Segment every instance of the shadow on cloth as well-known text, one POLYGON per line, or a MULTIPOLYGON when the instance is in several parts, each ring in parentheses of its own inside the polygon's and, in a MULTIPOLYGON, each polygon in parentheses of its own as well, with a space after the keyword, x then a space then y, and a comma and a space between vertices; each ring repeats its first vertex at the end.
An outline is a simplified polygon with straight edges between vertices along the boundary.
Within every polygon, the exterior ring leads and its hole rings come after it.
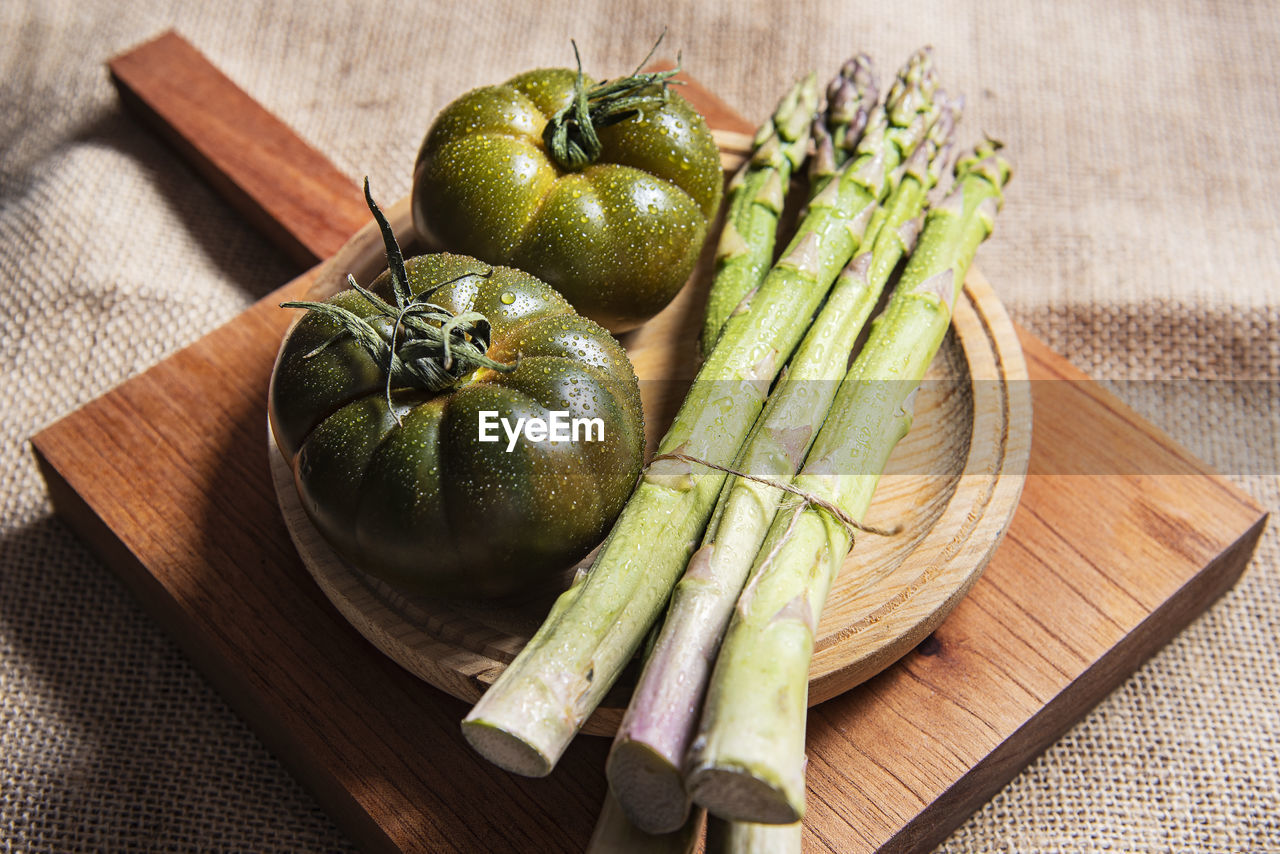
POLYGON ((250 225, 195 172, 176 151, 116 102, 66 134, 53 145, 39 148, 31 157, 6 165, 4 179, 7 193, 19 198, 35 191, 39 175, 48 160, 79 146, 106 148, 130 159, 142 170, 180 226, 192 236, 195 245, 226 279, 238 285, 252 301, 260 298, 302 272, 286 254, 250 225))
POLYGON ((11 831, 18 849, 61 850, 268 850, 297 843, 300 833, 310 838, 309 850, 339 850, 345 843, 326 815, 280 766, 122 587, 55 516, 47 515, 11 531, 0 542, 0 637, 5 647, 6 672, 0 673, 0 713, 26 716, 10 726, 17 743, 6 742, 1 766, 6 797, 27 805, 11 831), (209 815, 236 816, 236 838, 209 839, 209 815))

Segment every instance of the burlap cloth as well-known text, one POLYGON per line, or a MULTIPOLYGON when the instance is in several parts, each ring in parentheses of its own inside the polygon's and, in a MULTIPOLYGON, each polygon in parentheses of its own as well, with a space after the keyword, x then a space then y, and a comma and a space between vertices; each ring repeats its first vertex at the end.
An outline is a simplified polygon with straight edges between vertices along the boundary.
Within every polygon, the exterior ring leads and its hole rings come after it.
MULTIPOLYGON (((26 441, 35 431, 218 325, 294 274, 279 252, 243 223, 173 154, 120 109, 104 70, 105 59, 174 25, 238 83, 354 176, 369 174, 383 199, 407 193, 415 147, 434 112, 460 91, 534 66, 567 63, 575 36, 590 67, 612 74, 630 68, 664 27, 691 72, 752 120, 761 119, 793 76, 812 66, 825 75, 856 48, 870 51, 888 71, 920 43, 934 43, 947 85, 968 94, 967 140, 985 130, 1007 141, 1017 172, 994 238, 981 249, 980 262, 1014 316, 1131 402, 1271 508, 1279 505, 1276 386, 1280 373, 1280 140, 1280 17, 1274 4, 1066 3, 998 9, 989 3, 752 3, 733 8, 663 2, 561 3, 544 12, 525 2, 434 4, 433 8, 253 4, 64 2, 0 3, 0 434, 0 850, 336 850, 350 843, 88 550, 54 517, 26 441), (1131 383, 1173 378, 1256 382, 1131 383)), ((954 834, 943 851, 1161 850, 1280 851, 1280 659, 1274 646, 1280 617, 1280 551, 1274 525, 1244 580, 954 834)))

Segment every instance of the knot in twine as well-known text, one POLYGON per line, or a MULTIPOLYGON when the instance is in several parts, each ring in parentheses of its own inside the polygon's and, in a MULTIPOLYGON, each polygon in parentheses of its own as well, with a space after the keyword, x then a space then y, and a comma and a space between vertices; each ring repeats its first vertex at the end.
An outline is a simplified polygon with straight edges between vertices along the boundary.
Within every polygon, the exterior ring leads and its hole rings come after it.
POLYGON ((656 455, 650 462, 650 466, 655 462, 666 459, 677 460, 704 466, 730 475, 776 488, 796 496, 803 500, 801 507, 812 506, 826 513, 846 527, 852 541, 857 532, 861 532, 886 537, 894 536, 902 532, 901 524, 889 529, 866 525, 854 518, 833 502, 814 494, 801 489, 789 483, 743 472, 683 453, 674 452, 656 455))

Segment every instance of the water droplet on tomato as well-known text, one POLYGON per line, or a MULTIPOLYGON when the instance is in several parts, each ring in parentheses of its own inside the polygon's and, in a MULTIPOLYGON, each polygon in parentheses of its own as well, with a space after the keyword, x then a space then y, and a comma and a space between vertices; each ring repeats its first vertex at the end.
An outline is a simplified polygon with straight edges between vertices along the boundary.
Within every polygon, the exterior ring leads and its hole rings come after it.
POLYGON ((501 294, 500 297, 501 302, 505 305, 510 305, 514 303, 516 298, 514 293, 508 291, 501 294))

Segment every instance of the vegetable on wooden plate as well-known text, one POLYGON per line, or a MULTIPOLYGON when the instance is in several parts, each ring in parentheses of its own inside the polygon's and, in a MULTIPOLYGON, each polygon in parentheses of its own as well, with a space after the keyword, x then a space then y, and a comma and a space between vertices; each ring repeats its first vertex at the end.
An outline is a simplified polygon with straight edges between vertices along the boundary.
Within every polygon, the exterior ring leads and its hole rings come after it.
POLYGON ((563 594, 537 632, 464 719, 463 732, 473 747, 500 767, 530 776, 546 775, 625 668, 660 615, 711 517, 727 474, 711 466, 731 467, 764 405, 769 389, 803 336, 838 275, 859 248, 870 220, 889 190, 891 176, 922 141, 936 111, 931 57, 922 51, 901 71, 902 83, 887 106, 872 110, 856 156, 848 161, 809 206, 788 246, 742 311, 731 315, 658 448, 658 459, 652 462, 584 579, 563 594))
POLYGON ((703 118, 669 84, 674 71, 643 73, 597 83, 578 69, 531 70, 501 84, 472 90, 446 106, 433 123, 419 152, 414 174, 413 215, 416 230, 442 248, 525 270, 552 285, 580 312, 617 333, 639 325, 665 307, 689 278, 721 201, 723 179, 718 149, 703 118))
POLYGON ((382 229, 390 267, 366 289, 357 283, 325 302, 287 303, 307 310, 285 339, 270 382, 270 420, 277 445, 292 467, 302 503, 310 519, 339 554, 353 566, 404 589, 435 595, 489 596, 512 592, 578 561, 603 538, 634 486, 643 456, 643 424, 637 381, 623 349, 605 329, 576 313, 559 293, 527 273, 454 254, 432 254, 403 260, 391 230, 369 196, 369 204, 382 229))
POLYGON ((895 187, 871 220, 861 253, 846 266, 770 396, 734 467, 755 477, 731 479, 724 487, 700 547, 673 592, 662 627, 632 697, 609 758, 607 771, 612 789, 622 808, 640 827, 655 833, 683 824, 688 808, 683 764, 698 723, 704 693, 722 636, 784 493, 773 482, 790 480, 800 468, 815 436, 815 427, 825 420, 856 343, 901 257, 910 252, 929 193, 948 163, 959 104, 939 90, 933 96, 939 111, 926 137, 904 165, 895 187))
POLYGON ((916 390, 948 329, 956 299, 977 248, 991 234, 1011 168, 989 140, 957 162, 954 188, 943 201, 931 208, 916 245, 884 311, 875 322, 869 338, 845 376, 831 408, 793 484, 807 500, 784 499, 764 538, 719 650, 687 762, 686 785, 692 800, 719 817, 737 821, 790 824, 803 818, 805 799, 805 738, 808 680, 816 627, 831 587, 853 543, 850 521, 858 524, 866 513, 890 452, 911 428, 916 390))
MULTIPOLYGON (((952 191, 924 216, 929 194, 949 163, 952 135, 961 103, 939 91, 929 48, 908 59, 880 105, 866 58, 854 58, 829 90, 829 108, 810 124, 819 156, 809 175, 815 189, 785 252, 762 277, 756 260, 770 255, 779 194, 760 204, 764 189, 803 165, 799 158, 756 156, 735 181, 728 220, 733 229, 715 279, 702 341, 708 355, 675 420, 593 565, 556 602, 544 624, 463 720, 463 733, 480 754, 510 771, 536 776, 548 773, 582 724, 637 652, 645 665, 607 763, 611 794, 595 835, 642 851, 680 842, 700 807, 717 820, 718 840, 726 850, 798 850, 804 806, 804 741, 809 666, 825 599, 859 531, 893 534, 861 523, 890 453, 911 427, 916 389, 948 331, 953 306, 977 247, 990 234, 1010 169, 989 140, 959 162, 952 191), (864 326, 903 258, 908 258, 886 306, 856 350, 864 326), (668 618, 656 634, 652 627, 665 604, 668 618)), ((813 82, 807 78, 787 95, 755 140, 765 154, 787 139, 795 152, 813 82)))

